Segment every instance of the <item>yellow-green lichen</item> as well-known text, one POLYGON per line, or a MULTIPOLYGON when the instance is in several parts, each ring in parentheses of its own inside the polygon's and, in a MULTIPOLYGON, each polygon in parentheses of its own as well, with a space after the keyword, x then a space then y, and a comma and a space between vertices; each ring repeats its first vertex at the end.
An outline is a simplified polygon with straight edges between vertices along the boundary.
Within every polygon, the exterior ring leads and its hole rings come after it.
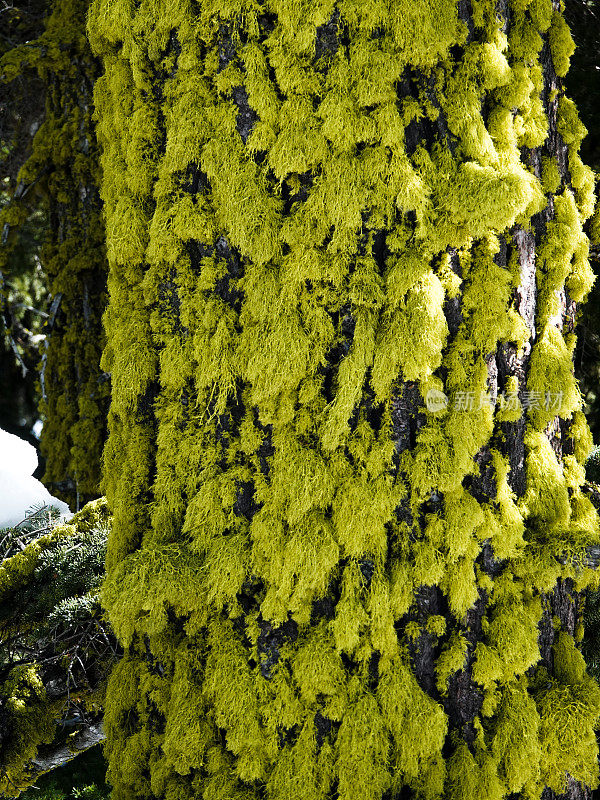
POLYGON ((306 3, 211 0, 197 8, 185 0, 93 1, 89 17, 89 37, 106 70, 95 90, 110 268, 103 369, 113 372, 110 436, 104 457, 105 488, 115 515, 102 598, 127 654, 108 690, 109 777, 120 800, 151 793, 210 800, 274 798, 373 800, 411 788, 421 798, 502 798, 519 791, 531 798, 571 767, 591 780, 589 746, 563 760, 544 725, 544 714, 560 725, 555 706, 534 694, 544 594, 576 570, 557 559, 598 538, 597 521, 579 495, 580 463, 587 436, 571 366, 573 338, 563 326, 563 286, 581 299, 591 286, 583 222, 594 204, 589 174, 576 162, 582 127, 558 83, 558 127, 575 183, 568 188, 559 158, 550 156, 538 178, 532 163, 556 132, 542 100, 555 78, 544 65, 547 41, 559 74, 568 60, 568 36, 550 0, 511 0, 507 27, 491 0, 472 3, 472 32, 454 2, 420 3, 346 0, 306 3), (462 680, 473 685, 483 704, 473 721, 473 748, 444 706, 462 680), (545 431, 559 419, 570 421, 576 456, 572 462, 557 457, 545 431), (418 683, 414 655, 424 646, 438 649, 430 694, 418 683), (549 219, 534 257, 532 217, 542 211, 549 219), (512 435, 524 443, 523 472, 510 448, 512 435), (512 366, 503 386, 495 385, 501 355, 512 366), (442 604, 435 612, 422 613, 428 591, 442 604), (481 631, 473 642, 471 620, 480 619, 481 631), (537 297, 534 320, 526 306, 537 297), (163 667, 153 673, 148 654, 163 667))

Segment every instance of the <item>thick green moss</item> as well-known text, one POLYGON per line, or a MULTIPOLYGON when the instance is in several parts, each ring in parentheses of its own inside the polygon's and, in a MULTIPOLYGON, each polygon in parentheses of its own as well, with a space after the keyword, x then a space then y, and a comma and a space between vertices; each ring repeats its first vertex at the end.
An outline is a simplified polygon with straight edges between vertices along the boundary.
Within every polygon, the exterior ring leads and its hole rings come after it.
POLYGON ((552 677, 555 696, 540 689, 538 636, 544 597, 563 578, 584 586, 591 576, 563 558, 598 540, 597 518, 579 490, 587 437, 571 365, 572 335, 563 328, 558 296, 565 285, 578 301, 591 285, 583 223, 593 208, 592 184, 576 153, 583 131, 559 86, 559 125, 573 179, 570 187, 550 152, 538 178, 523 154, 547 146, 549 129, 541 51, 548 41, 557 75, 566 70, 570 39, 550 0, 512 0, 507 31, 490 0, 473 2, 474 38, 451 0, 424 3, 344 0, 314 2, 211 0, 198 6, 183 0, 93 0, 87 30, 106 71, 95 87, 96 118, 102 146, 110 293, 102 367, 113 374, 113 392, 104 476, 115 523, 109 544, 104 602, 128 653, 110 683, 107 715, 109 774, 117 800, 143 796, 224 798, 380 799, 409 785, 420 798, 540 797, 545 785, 595 780, 591 736, 599 709, 586 678, 578 739, 553 740, 550 730, 573 720, 555 698, 572 690, 572 679, 559 670, 552 677), (537 307, 534 327, 519 305, 523 266, 513 237, 530 235, 532 217, 542 211, 549 219, 537 251, 537 307), (468 745, 444 706, 453 680, 467 668, 483 698, 468 745), (399 445, 395 404, 431 390, 451 397, 448 407, 422 413, 411 447, 399 445), (489 390, 488 360, 504 347, 529 363, 526 384, 511 374, 503 403, 478 402, 489 390), (518 497, 505 438, 525 414, 526 486, 518 497), (432 687, 428 693, 415 677, 412 654, 424 636, 440 644, 432 687), (558 460, 545 432, 559 418, 569 430, 576 455, 558 460), (436 587, 450 611, 419 620, 417 598, 424 587, 436 587), (476 458, 487 451, 493 486, 484 494, 468 488, 483 477, 476 458), (477 603, 483 616, 476 648, 463 634, 477 603), (525 393, 562 395, 553 407, 525 404, 525 393), (487 546, 502 563, 498 576, 480 567, 487 546), (429 140, 415 141, 414 131, 432 130, 429 140), (450 300, 459 304, 458 323, 449 310, 450 300))

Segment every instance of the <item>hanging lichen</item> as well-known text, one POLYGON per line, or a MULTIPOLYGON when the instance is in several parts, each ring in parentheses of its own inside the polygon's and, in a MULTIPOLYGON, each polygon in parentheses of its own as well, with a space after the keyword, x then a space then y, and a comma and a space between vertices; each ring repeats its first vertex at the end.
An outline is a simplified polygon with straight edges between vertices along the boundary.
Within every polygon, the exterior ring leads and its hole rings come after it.
POLYGON ((408 791, 425 800, 540 798, 544 789, 598 783, 593 727, 600 712, 600 692, 588 678, 573 639, 579 592, 592 578, 579 557, 599 537, 595 510, 580 489, 589 440, 571 364, 575 307, 592 285, 583 225, 594 210, 593 176, 577 155, 584 130, 560 85, 573 46, 560 11, 550 0, 452 2, 235 0, 93 1, 87 31, 105 66, 94 93, 101 144, 110 290, 103 368, 112 373, 112 399, 104 474, 113 520, 103 598, 127 654, 112 678, 107 701, 109 776, 117 800, 141 797, 290 800, 379 800, 408 791))
POLYGON ((104 341, 101 318, 106 302, 106 276, 105 233, 98 190, 99 180, 98 150, 91 118, 93 110, 92 90, 99 66, 91 54, 84 30, 88 0, 54 3, 43 33, 38 39, 8 51, 0 61, 0 75, 4 81, 14 80, 24 71, 36 69, 46 91, 46 117, 34 136, 32 153, 19 172, 17 192, 0 216, 5 246, 0 252, 0 268, 5 263, 10 247, 32 210, 41 204, 46 210, 50 227, 40 258, 53 298, 45 330, 46 336, 41 352, 40 377, 44 424, 40 448, 47 461, 43 480, 57 496, 68 501, 73 508, 99 494, 102 446, 106 435, 106 420, 109 392, 108 375, 100 372, 99 363, 104 341))

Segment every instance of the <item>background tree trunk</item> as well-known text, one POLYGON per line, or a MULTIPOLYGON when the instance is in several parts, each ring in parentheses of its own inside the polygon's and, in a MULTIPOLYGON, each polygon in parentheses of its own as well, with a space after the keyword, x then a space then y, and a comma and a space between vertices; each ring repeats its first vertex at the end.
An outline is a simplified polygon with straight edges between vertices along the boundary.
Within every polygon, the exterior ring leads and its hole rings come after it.
POLYGON ((558 6, 549 0, 406 2, 186 2, 94 0, 89 21, 90 41, 106 67, 94 93, 103 157, 110 296, 103 367, 114 379, 104 480, 114 517, 103 597, 126 652, 109 686, 105 722, 115 798, 165 797, 374 800, 385 798, 584 798, 599 779, 594 725, 600 711, 600 693, 579 655, 581 593, 590 579, 584 552, 598 543, 596 513, 580 488, 590 439, 572 369, 576 307, 592 283, 584 224, 593 212, 593 176, 577 155, 584 130, 561 86, 573 44, 558 6))
MULTIPOLYGON (((101 453, 106 436, 110 376, 100 373, 99 362, 104 343, 102 316, 106 303, 106 273, 105 233, 99 196, 98 149, 92 123, 94 82, 99 63, 93 58, 84 32, 88 0, 51 4, 42 34, 4 53, 0 66, 3 82, 28 83, 30 91, 45 92, 45 113, 29 131, 17 130, 22 137, 33 136, 31 152, 19 171, 17 184, 0 216, 2 243, 0 269, 5 273, 12 246, 18 245, 20 231, 34 210, 44 209, 48 219, 48 232, 39 257, 52 297, 47 319, 39 369, 42 414, 45 422, 41 438, 41 451, 47 463, 43 480, 54 494, 68 502, 74 510, 100 494, 101 453), (40 81, 31 79, 32 68, 40 81)), ((24 150, 8 143, 18 156, 24 150)))

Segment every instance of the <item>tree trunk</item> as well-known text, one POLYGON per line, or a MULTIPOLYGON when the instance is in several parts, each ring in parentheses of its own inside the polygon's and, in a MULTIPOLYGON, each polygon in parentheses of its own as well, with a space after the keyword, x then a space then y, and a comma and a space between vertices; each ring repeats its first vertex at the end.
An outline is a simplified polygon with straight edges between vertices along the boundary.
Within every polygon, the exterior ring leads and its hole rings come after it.
MULTIPOLYGON (((10 202, 0 216, 2 243, 9 245, 0 261, 1 268, 19 229, 33 212, 44 210, 48 217, 48 234, 39 258, 53 298, 44 330, 46 335, 41 355, 40 374, 41 412, 45 422, 41 438, 41 451, 47 463, 43 481, 55 495, 68 502, 74 510, 100 494, 101 453, 105 439, 109 394, 108 376, 100 372, 99 363, 104 343, 102 316, 106 303, 106 275, 105 233, 99 196, 98 149, 92 123, 94 83, 99 65, 92 55, 84 31, 89 0, 51 3, 42 35, 6 53, 0 65, 4 81, 19 81, 33 67, 38 73, 46 96, 45 116, 33 139, 32 153, 19 171, 19 182, 10 202)), ((29 89, 39 90, 39 86, 29 78, 29 89)), ((33 101, 28 97, 19 104, 33 101)))
POLYGON ((60 53, 45 71, 48 89, 46 118, 37 136, 41 140, 37 149, 43 151, 50 166, 46 189, 48 202, 50 235, 42 252, 42 264, 48 276, 54 301, 47 327, 46 348, 42 356, 41 381, 43 400, 41 407, 46 419, 41 438, 41 450, 46 459, 44 481, 55 494, 68 502, 75 511, 100 494, 101 453, 105 440, 110 389, 107 375, 100 371, 99 364, 104 342, 102 315, 106 305, 106 275, 105 231, 99 194, 99 155, 92 122, 94 82, 98 73, 98 64, 92 55, 85 37, 85 20, 90 0, 77 0, 66 5, 61 1, 53 5, 54 13, 46 34, 49 48, 54 44, 60 53), (58 146, 50 146, 54 139, 58 146))
POLYGON ((600 711, 600 691, 587 674, 578 647, 581 592, 591 577, 584 561, 598 541, 596 511, 580 489, 590 441, 572 368, 576 306, 592 284, 583 225, 593 211, 593 177, 577 155, 583 129, 561 86, 573 45, 559 8, 549 0, 394 2, 245 3, 94 0, 89 21, 90 41, 106 67, 95 93, 103 160, 111 289, 103 367, 114 379, 104 480, 115 523, 109 543, 104 601, 127 654, 110 680, 105 721, 114 797, 341 800, 588 797, 599 776, 593 727, 600 711))

